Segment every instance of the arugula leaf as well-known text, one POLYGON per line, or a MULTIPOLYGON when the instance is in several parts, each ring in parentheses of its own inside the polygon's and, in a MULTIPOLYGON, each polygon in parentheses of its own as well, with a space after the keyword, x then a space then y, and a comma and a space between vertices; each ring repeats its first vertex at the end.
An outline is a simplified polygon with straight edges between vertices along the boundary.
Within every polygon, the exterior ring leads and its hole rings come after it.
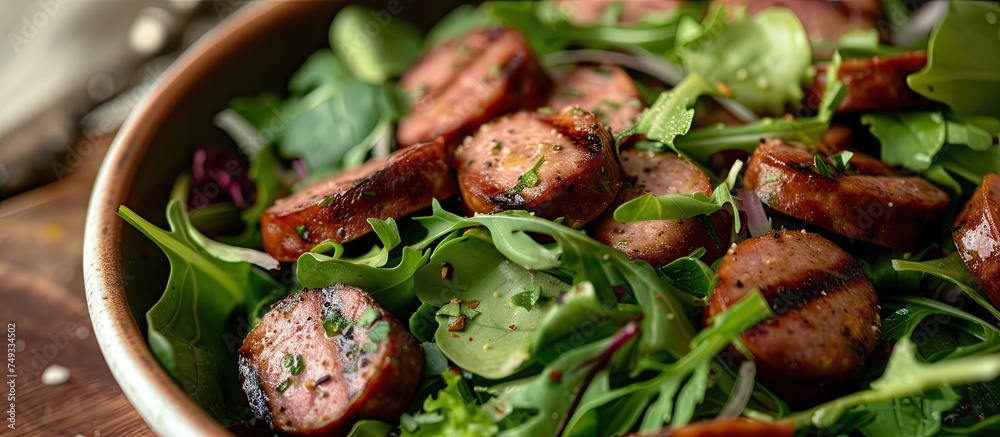
POLYGON ((711 84, 722 83, 725 89, 730 90, 733 98, 756 112, 782 114, 787 103, 797 104, 803 97, 801 85, 811 64, 811 51, 808 38, 802 25, 792 12, 783 8, 768 8, 752 17, 725 27, 712 38, 700 38, 680 47, 677 52, 687 73, 700 75, 711 84))
POLYGON ((699 74, 690 74, 676 86, 672 89, 661 93, 655 102, 641 114, 632 126, 616 134, 617 141, 635 134, 640 134, 663 143, 672 148, 675 137, 686 134, 689 130, 694 116, 693 106, 698 97, 702 95, 713 93, 714 89, 699 74))
POLYGON ((997 38, 996 17, 1000 16, 1000 5, 994 2, 954 1, 949 3, 948 13, 932 32, 929 43, 927 65, 920 71, 907 77, 907 82, 911 89, 930 99, 947 104, 956 113, 964 115, 985 115, 1000 118, 1000 108, 995 103, 1000 100, 1000 58, 997 54, 996 46, 997 38))
POLYGON ((251 279, 254 267, 243 256, 249 249, 230 247, 208 240, 191 225, 181 200, 175 197, 167 204, 166 215, 171 231, 162 230, 142 218, 125 206, 119 206, 118 215, 153 241, 166 255, 171 267, 168 282, 161 298, 146 314, 149 346, 165 369, 191 398, 219 421, 229 423, 242 419, 246 411, 235 400, 240 398, 236 368, 232 365, 235 351, 227 345, 232 329, 226 322, 233 313, 245 310, 251 295, 270 295, 281 287, 271 281, 251 279))
POLYGON ((686 256, 675 260, 660 269, 663 274, 663 279, 670 282, 682 290, 700 299, 705 299, 708 295, 716 286, 719 280, 712 268, 700 260, 693 256, 686 256))
POLYGON ((386 10, 376 11, 360 5, 348 5, 338 12, 331 27, 329 37, 331 46, 354 76, 363 81, 376 85, 384 83, 391 78, 399 76, 421 52, 421 36, 419 30, 399 16, 391 14, 386 10), (370 29, 374 24, 377 31, 373 33, 370 29))
POLYGON ((737 206, 731 194, 736 177, 742 167, 742 161, 737 161, 730 170, 727 180, 716 186, 711 197, 700 192, 691 194, 681 193, 673 193, 657 196, 646 194, 631 200, 619 206, 614 212, 613 216, 615 220, 624 223, 651 220, 679 219, 711 214, 730 205, 733 214, 735 232, 738 233, 741 228, 741 222, 737 206))
POLYGON ((800 142, 813 143, 820 141, 827 130, 836 108, 846 94, 846 88, 840 80, 838 75, 841 61, 839 54, 834 54, 827 72, 827 85, 816 116, 803 118, 765 118, 742 126, 730 127, 722 125, 698 129, 674 140, 675 148, 697 162, 705 163, 712 154, 726 150, 738 150, 753 151, 759 144, 761 139, 774 138, 800 142))
POLYGON ((418 297, 423 303, 442 307, 437 316, 438 327, 434 337, 442 353, 466 371, 492 379, 504 378, 521 369, 531 361, 531 341, 548 308, 550 300, 530 310, 517 305, 513 300, 521 290, 537 288, 540 297, 552 298, 569 286, 543 272, 531 273, 525 268, 511 262, 495 249, 483 231, 472 230, 462 237, 450 240, 438 246, 427 265, 416 273, 414 286, 418 297), (466 315, 462 331, 449 331, 450 318, 466 315), (441 266, 448 264, 453 268, 451 279, 442 279, 441 266), (473 315, 467 305, 472 302, 477 302, 473 315), (450 313, 443 311, 449 304, 455 306, 450 313))
POLYGON ((929 168, 935 156, 941 149, 946 138, 946 123, 940 112, 918 112, 900 113, 864 114, 861 119, 862 123, 869 126, 872 133, 881 143, 881 159, 891 165, 901 165, 913 171, 922 172, 929 168))
POLYGON ((317 253, 305 253, 297 260, 296 275, 301 285, 307 288, 321 288, 341 282, 364 289, 369 292, 378 303, 389 311, 395 313, 409 306, 416 299, 413 290, 413 278, 417 269, 425 265, 430 257, 430 251, 422 255, 420 250, 404 246, 399 264, 391 267, 373 267, 369 265, 356 263, 348 259, 340 259, 317 253))
POLYGON ((459 388, 459 384, 465 384, 462 377, 446 370, 441 374, 448 385, 437 393, 437 397, 430 396, 424 401, 422 411, 414 415, 405 414, 401 420, 402 436, 441 436, 445 435, 490 436, 495 435, 498 431, 498 426, 485 415, 477 405, 465 401, 459 388))
POLYGON ((519 177, 515 185, 509 190, 508 194, 513 195, 519 195, 525 188, 534 187, 538 182, 539 178, 537 171, 545 161, 545 156, 541 155, 532 168, 519 177))
POLYGON ((893 269, 900 271, 918 271, 930 274, 955 284, 977 303, 1000 321, 1000 313, 982 293, 978 287, 978 283, 958 253, 956 252, 944 258, 933 260, 918 262, 902 260, 892 260, 893 269))
POLYGON ((640 313, 638 308, 625 308, 614 299, 606 298, 602 300, 590 282, 584 281, 574 285, 564 293, 549 307, 540 324, 533 339, 531 352, 535 359, 546 364, 553 362, 562 354, 572 349, 574 345, 584 344, 611 335, 629 321, 634 319, 640 313))

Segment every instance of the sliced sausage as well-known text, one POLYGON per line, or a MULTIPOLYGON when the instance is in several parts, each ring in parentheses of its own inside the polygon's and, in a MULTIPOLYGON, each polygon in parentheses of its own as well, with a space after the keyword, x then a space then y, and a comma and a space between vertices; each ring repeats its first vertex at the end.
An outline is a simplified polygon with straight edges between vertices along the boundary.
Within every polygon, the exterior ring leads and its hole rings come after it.
POLYGON ((994 305, 1000 307, 1000 175, 989 172, 956 219, 953 229, 953 237, 959 252, 968 267, 994 305))
POLYGON ((601 122, 614 133, 630 127, 642 111, 643 106, 634 82, 628 74, 619 67, 611 65, 580 65, 573 68, 557 85, 546 105, 552 108, 561 109, 567 106, 578 106, 597 115, 601 122))
MULTIPOLYGON (((926 65, 927 57, 925 51, 917 51, 897 55, 843 60, 838 75, 847 90, 845 96, 837 108, 837 112, 853 112, 926 108, 936 104, 908 88, 906 80, 907 76, 920 70, 926 65)), ((816 64, 816 72, 810 93, 806 100, 807 107, 817 108, 826 87, 826 79, 827 63, 816 64)))
POLYGON ((745 5, 747 14, 752 15, 771 7, 780 7, 788 9, 798 17, 810 40, 839 40, 843 35, 859 30, 876 28, 876 22, 882 15, 881 6, 877 0, 847 0, 817 1, 783 0, 715 0, 730 5, 745 5))
POLYGON ((759 289, 774 311, 774 317, 758 324, 741 334, 741 340, 754 357, 760 380, 780 393, 787 381, 815 384, 838 382, 856 375, 867 357, 876 347, 880 334, 877 296, 860 263, 831 242, 818 235, 801 231, 778 230, 755 238, 744 240, 723 257, 717 272, 720 282, 712 293, 706 306, 706 316, 712 317, 725 311, 753 289, 759 289))
POLYGON ((264 249, 277 259, 290 262, 322 241, 348 242, 372 231, 367 218, 398 218, 430 206, 432 199, 443 199, 454 195, 457 190, 445 153, 444 142, 440 140, 399 150, 384 159, 374 159, 357 168, 343 171, 278 201, 260 215, 264 249))
MULTIPOLYGON (((949 199, 946 193, 920 177, 910 177, 860 174, 853 172, 836 172, 835 177, 822 176, 814 165, 814 154, 802 148, 794 147, 779 140, 765 140, 755 151, 749 160, 744 180, 745 187, 755 190, 763 203, 780 212, 850 238, 869 242, 901 251, 913 251, 919 247, 919 238, 927 225, 939 219, 947 208, 949 199)), ((828 168, 835 171, 831 163, 828 168)))
POLYGON ((601 213, 614 198, 621 184, 621 170, 614 152, 615 145, 610 133, 593 114, 578 108, 567 108, 561 112, 549 115, 526 111, 503 117, 482 127, 457 149, 455 162, 463 204, 467 213, 490 213, 514 209, 526 210, 548 219, 565 218, 564 225, 578 228, 601 213))
POLYGON ((698 192, 711 195, 712 187, 708 177, 693 163, 672 153, 659 153, 629 149, 621 152, 620 157, 622 169, 627 181, 622 187, 612 205, 588 227, 594 239, 622 251, 632 260, 642 259, 659 268, 678 258, 686 256, 699 247, 704 247, 707 251, 702 260, 710 263, 722 256, 729 243, 729 226, 713 226, 709 220, 693 218, 622 223, 615 220, 613 216, 614 210, 623 203, 645 194, 661 195, 675 193, 689 194, 698 192))
POLYGON ((473 31, 458 39, 445 42, 430 49, 401 79, 400 87, 415 96, 409 114, 398 124, 397 135, 399 143, 404 146, 430 141, 442 135, 450 152, 455 144, 482 124, 500 115, 523 108, 536 108, 544 102, 551 87, 551 81, 542 70, 522 35, 517 30, 495 28, 473 31))
POLYGON ((243 389, 254 415, 284 433, 307 435, 345 435, 356 420, 375 419, 393 423, 405 411, 423 373, 423 350, 400 323, 390 314, 381 309, 369 294, 358 288, 342 284, 337 284, 326 288, 302 291, 277 302, 250 332, 239 350, 239 363, 243 389))

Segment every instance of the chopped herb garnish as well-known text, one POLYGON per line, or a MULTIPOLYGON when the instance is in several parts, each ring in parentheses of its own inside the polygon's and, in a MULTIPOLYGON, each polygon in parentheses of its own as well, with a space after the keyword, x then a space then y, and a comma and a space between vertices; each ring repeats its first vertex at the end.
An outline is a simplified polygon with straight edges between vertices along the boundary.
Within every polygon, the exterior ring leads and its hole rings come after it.
POLYGON ((642 103, 638 98, 632 97, 633 98, 629 98, 626 102, 626 105, 638 108, 642 108, 642 103))
POLYGON ((297 375, 301 373, 305 366, 304 361, 302 355, 293 355, 289 354, 284 357, 284 367, 288 369, 293 376, 297 375))
POLYGON ((554 110, 552 108, 548 107, 541 107, 537 109, 537 112, 544 115, 550 115, 554 114, 554 110))
POLYGON ((830 169, 826 162, 818 155, 814 155, 814 164, 820 174, 825 177, 832 178, 836 178, 836 173, 830 169))
POLYGON ((522 307, 530 311, 535 305, 541 297, 541 286, 539 286, 534 289, 515 294, 510 300, 511 304, 522 307))
POLYGON ((850 166, 850 160, 854 155, 854 153, 850 151, 842 151, 835 155, 830 158, 838 170, 843 172, 848 170, 850 166))
POLYGON ((585 110, 584 110, 578 106, 573 106, 569 111, 570 115, 574 116, 574 117, 583 115, 585 114, 585 110))
POLYGON ((600 183, 602 187, 607 194, 613 194, 613 192, 611 188, 607 182, 601 179, 600 183))
POLYGON ((304 240, 308 240, 309 236, 309 232, 304 224, 303 225, 299 225, 295 227, 295 230, 298 235, 304 240))
POLYGON ((356 372, 357 368, 357 364, 354 362, 352 362, 345 366, 342 371, 343 373, 348 374, 356 372))
POLYGON ((378 349, 377 345, 374 343, 367 343, 362 347, 362 351, 366 353, 373 353, 377 351, 378 349))
POLYGON ((326 196, 319 204, 319 206, 323 207, 327 207, 332 206, 335 202, 338 196, 334 195, 330 195, 332 196, 326 196))
POLYGON ((575 98, 582 97, 585 95, 582 91, 575 89, 565 89, 556 94, 556 98, 575 98))
POLYGON ((487 77, 490 79, 494 79, 500 77, 500 76, 502 72, 501 68, 499 64, 492 64, 489 69, 487 77))
POLYGON ((276 387, 276 390, 280 393, 284 393, 292 384, 292 379, 288 378, 276 387))
POLYGON ((491 141, 491 149, 493 150, 497 150, 501 149, 502 145, 502 142, 498 140, 495 139, 491 141))
POLYGON ((605 99, 602 99, 600 103, 614 110, 620 109, 621 108, 621 104, 616 102, 605 99))
POLYGON ((378 319, 378 313, 374 308, 367 305, 361 316, 357 321, 357 325, 367 328, 378 319))
POLYGON ((342 333, 342 332, 353 324, 340 313, 335 311, 332 315, 323 321, 323 326, 327 337, 333 337, 342 333))
POLYGON ((475 162, 475 160, 471 159, 467 161, 466 166, 472 166, 475 162))
POLYGON ((376 196, 376 192, 374 191, 365 191, 362 193, 364 196, 368 196, 372 197, 376 196))
POLYGON ((390 330, 390 326, 385 320, 375 323, 374 326, 366 333, 371 341, 378 342, 384 341, 388 336, 390 330))
POLYGON ((555 151, 559 151, 563 149, 564 148, 560 145, 557 144, 553 146, 553 150, 555 151))
POLYGON ((520 177, 515 185, 509 192, 510 195, 516 195, 528 187, 534 187, 538 182, 539 178, 537 171, 545 161, 545 157, 543 154, 531 169, 529 170, 520 177))

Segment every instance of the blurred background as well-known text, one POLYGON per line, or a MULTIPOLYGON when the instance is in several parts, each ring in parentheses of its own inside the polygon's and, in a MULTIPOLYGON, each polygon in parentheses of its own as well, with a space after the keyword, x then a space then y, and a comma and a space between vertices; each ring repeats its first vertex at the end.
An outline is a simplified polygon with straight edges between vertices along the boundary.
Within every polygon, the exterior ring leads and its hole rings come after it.
MULTIPOLYGON (((151 434, 115 383, 94 339, 85 299, 82 272, 82 239, 86 208, 97 170, 117 130, 133 108, 156 83, 179 54, 226 17, 243 6, 248 0, 222 0, 210 2, 183 0, 1 0, 0 5, 0 167, 0 320, 8 334, 4 343, 15 352, 16 361, 5 371, 3 394, 14 393, 16 425, 12 430, 6 413, 0 435, 109 436, 151 434), (15 379, 16 387, 12 393, 8 380, 15 379)), ((8 410, 8 402, 0 402, 8 410)))

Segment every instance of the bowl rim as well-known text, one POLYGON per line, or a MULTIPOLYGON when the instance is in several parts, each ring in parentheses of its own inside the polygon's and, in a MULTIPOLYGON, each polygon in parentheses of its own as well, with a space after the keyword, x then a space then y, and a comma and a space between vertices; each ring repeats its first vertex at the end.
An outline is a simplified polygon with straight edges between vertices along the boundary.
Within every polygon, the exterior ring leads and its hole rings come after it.
POLYGON ((304 4, 292 0, 253 2, 234 12, 182 54, 142 98, 116 135, 99 171, 89 201, 84 232, 83 267, 87 304, 96 337, 105 360, 118 384, 131 404, 154 432, 161 435, 230 435, 223 426, 192 400, 167 373, 153 354, 129 307, 123 281, 121 235, 124 223, 116 214, 119 205, 124 204, 130 192, 130 182, 147 152, 152 137, 168 117, 185 89, 189 89, 209 70, 216 66, 219 58, 237 48, 268 22, 281 21, 304 4))

